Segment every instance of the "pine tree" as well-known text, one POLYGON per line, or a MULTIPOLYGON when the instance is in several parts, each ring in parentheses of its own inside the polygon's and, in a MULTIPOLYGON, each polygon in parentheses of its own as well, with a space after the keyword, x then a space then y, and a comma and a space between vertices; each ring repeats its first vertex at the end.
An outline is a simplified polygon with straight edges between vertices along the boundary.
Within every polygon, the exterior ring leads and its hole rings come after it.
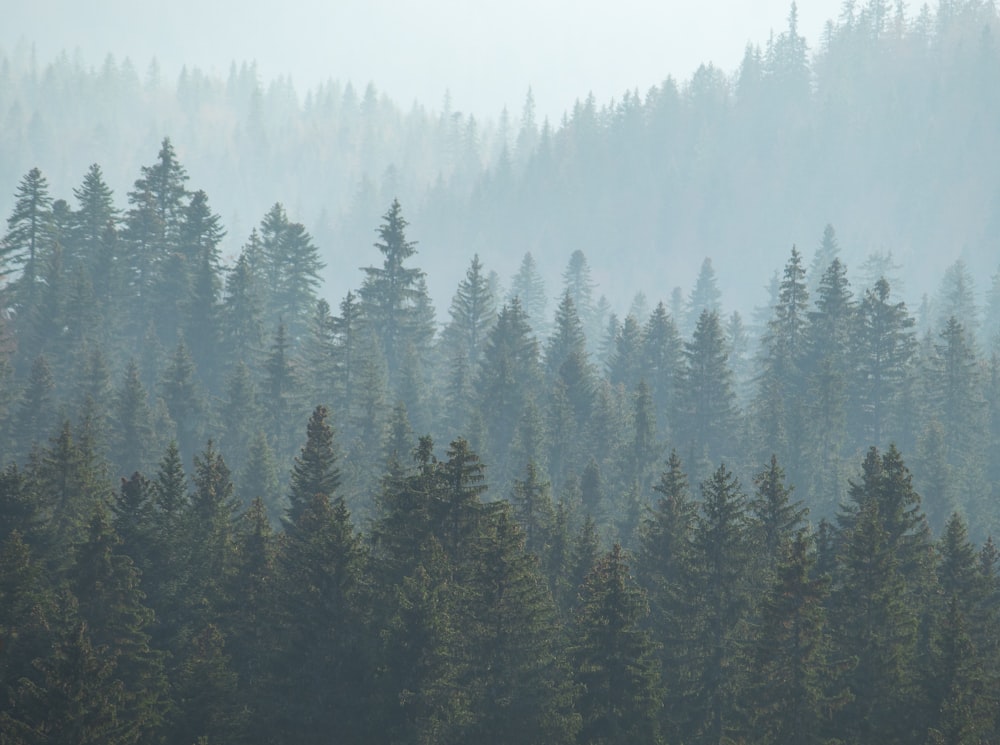
POLYGON ((369 266, 363 268, 366 278, 360 293, 360 301, 365 317, 378 337, 385 360, 391 385, 395 384, 407 345, 412 344, 419 349, 433 334, 433 330, 416 323, 414 311, 421 299, 420 282, 424 275, 423 270, 403 266, 404 262, 416 253, 416 243, 407 240, 405 230, 408 224, 403 216, 398 200, 394 200, 378 230, 379 240, 374 244, 384 258, 382 267, 369 266))
POLYGON ((263 260, 261 256, 263 252, 258 232, 254 230, 227 277, 222 312, 222 337, 226 352, 225 356, 230 365, 242 362, 253 368, 264 347, 264 279, 261 275, 263 260))
POLYGON ((114 661, 116 675, 125 691, 120 719, 138 729, 150 730, 158 724, 165 710, 166 696, 162 654, 152 648, 148 630, 153 620, 153 611, 143 604, 143 594, 140 589, 140 575, 131 558, 120 552, 120 539, 114 530, 107 510, 102 506, 96 510, 88 525, 85 541, 77 549, 74 563, 69 575, 69 587, 78 602, 76 613, 88 630, 89 641, 98 653, 114 661))
POLYGON ((912 336, 913 319, 908 315, 905 304, 890 302, 890 284, 882 278, 865 295, 860 304, 852 351, 854 362, 855 377, 851 389, 856 398, 850 409, 856 413, 855 440, 881 445, 891 431, 907 367, 914 353, 914 342, 912 336))
POLYGON ((811 484, 806 485, 814 499, 824 506, 826 512, 831 512, 841 500, 841 455, 847 444, 847 410, 849 399, 849 385, 853 379, 850 351, 851 337, 856 309, 846 276, 846 269, 837 258, 824 271, 816 292, 816 308, 810 313, 805 344, 806 394, 805 416, 808 453, 807 461, 811 462, 814 475, 811 484))
POLYGON ((682 381, 683 420, 679 423, 686 449, 694 456, 689 462, 699 463, 706 458, 710 461, 730 452, 733 446, 733 434, 736 429, 736 404, 732 384, 732 374, 728 364, 722 331, 716 314, 705 311, 700 317, 692 339, 684 345, 685 364, 682 381))
POLYGON ((558 639, 554 604, 539 574, 537 559, 525 550, 524 536, 513 519, 510 507, 502 502, 500 508, 489 512, 486 524, 476 539, 479 543, 472 614, 475 621, 469 642, 469 688, 476 699, 472 708, 475 721, 466 734, 471 739, 488 743, 572 743, 578 727, 578 717, 572 709, 573 691, 558 639))
POLYGON ((200 426, 203 415, 203 404, 201 391, 196 379, 196 368, 186 345, 180 341, 162 375, 161 384, 162 398, 165 403, 171 419, 175 424, 178 443, 182 456, 186 459, 191 458, 195 452, 196 444, 200 438, 200 426))
POLYGON ((481 358, 488 332, 496 320, 496 301, 477 253, 457 288, 449 310, 450 320, 444 331, 443 342, 454 349, 453 355, 461 355, 469 370, 475 370, 481 358))
POLYGON ((15 204, 7 223, 7 231, 0 243, 0 278, 9 282, 16 281, 16 305, 22 313, 33 311, 38 291, 38 280, 41 273, 45 255, 51 243, 51 221, 52 201, 48 193, 48 182, 38 168, 32 168, 22 179, 15 193, 15 204), (15 279, 11 275, 15 272, 20 272, 15 279))
POLYGON ((759 553, 764 563, 761 569, 761 581, 769 583, 776 579, 778 567, 784 562, 795 538, 803 528, 808 509, 799 501, 793 502, 791 498, 794 487, 786 485, 784 471, 778 464, 776 456, 772 455, 769 465, 755 477, 755 495, 750 505, 760 543, 759 553))
POLYGON ((674 413, 679 393, 679 381, 681 373, 682 346, 675 320, 668 313, 664 304, 659 302, 643 328, 642 335, 642 367, 645 378, 650 388, 657 419, 657 430, 662 433, 668 433, 676 424, 674 413))
POLYGON ((194 193, 186 210, 181 239, 189 278, 187 292, 181 305, 184 314, 182 333, 191 348, 191 353, 202 383, 211 389, 216 391, 222 371, 218 362, 218 346, 221 340, 223 320, 220 299, 222 288, 219 244, 225 236, 225 231, 221 228, 219 216, 210 212, 205 192, 199 191, 194 193))
POLYGON ((300 384, 293 362, 291 346, 284 323, 279 323, 264 366, 264 382, 262 388, 264 395, 264 417, 266 428, 274 439, 275 452, 281 461, 293 453, 293 426, 301 411, 299 398, 300 384))
POLYGON ((802 414, 805 384, 802 366, 807 330, 808 296, 805 283, 805 273, 798 250, 793 247, 780 284, 777 302, 762 341, 763 350, 761 364, 760 384, 755 411, 755 423, 763 449, 762 457, 771 451, 779 451, 792 466, 793 480, 799 481, 798 477, 803 458, 802 452, 805 424, 802 414))
POLYGON ((80 186, 72 190, 79 207, 73 214, 71 249, 68 254, 69 267, 83 267, 95 283, 95 296, 103 300, 110 298, 110 289, 117 286, 120 268, 114 267, 114 243, 112 239, 121 213, 115 206, 113 192, 105 181, 102 170, 97 163, 90 165, 80 186))
POLYGON ((832 657, 834 653, 827 627, 824 602, 829 592, 829 577, 816 573, 816 559, 809 534, 802 530, 792 540, 774 576, 776 580, 764 599, 761 620, 761 635, 755 646, 750 685, 750 698, 754 732, 761 742, 778 743, 823 743, 828 741, 831 714, 846 703, 847 696, 830 685, 837 677, 832 657))
POLYGON ((532 254, 528 252, 523 257, 518 271, 512 279, 506 305, 509 305, 516 299, 526 315, 527 320, 536 335, 544 335, 547 324, 547 317, 546 310, 548 299, 543 278, 539 273, 537 266, 532 254))
POLYGON ((318 493, 330 498, 334 497, 340 482, 340 472, 337 466, 337 457, 334 445, 334 435, 332 427, 327 422, 327 408, 318 405, 308 421, 306 442, 294 462, 291 475, 290 505, 286 521, 286 526, 294 526, 299 520, 304 510, 310 506, 318 493))
POLYGON ((592 281, 589 265, 583 251, 577 249, 572 254, 562 276, 564 288, 564 296, 569 296, 585 329, 591 329, 595 309, 593 295, 596 284, 592 281))
POLYGON ((537 343, 531 332, 526 316, 517 300, 501 309, 496 325, 490 331, 484 352, 484 360, 476 383, 479 410, 488 429, 488 449, 500 474, 507 472, 506 456, 518 421, 528 400, 532 399, 540 380, 537 343))
POLYGON ((163 138, 156 163, 140 168, 141 175, 128 195, 130 207, 126 214, 124 236, 131 273, 128 279, 129 300, 128 311, 132 313, 134 328, 143 329, 152 322, 165 341, 172 342, 177 318, 176 299, 167 289, 176 281, 184 213, 189 196, 185 186, 188 179, 186 171, 179 162, 169 138, 163 138))
POLYGON ((685 333, 693 333, 703 313, 721 315, 721 293, 718 288, 716 276, 711 259, 706 257, 703 261, 694 287, 686 304, 685 333))
POLYGON ((524 478, 515 480, 510 499, 514 512, 514 516, 524 533, 524 549, 544 562, 548 557, 548 550, 555 519, 555 515, 550 483, 544 480, 533 461, 527 461, 524 478))
POLYGON ((648 631, 641 626, 649 611, 645 593, 633 582, 625 554, 619 544, 615 544, 611 551, 601 558, 587 577, 581 590, 580 603, 574 618, 574 643, 571 649, 576 681, 582 688, 577 707, 582 718, 580 741, 609 743, 660 742, 661 685, 656 656, 656 647, 648 631))
POLYGON ((692 543, 698 508, 689 496, 687 477, 676 451, 672 451, 658 483, 653 488, 658 495, 656 503, 643 519, 640 527, 637 579, 648 595, 651 610, 648 622, 654 640, 660 645, 659 654, 661 674, 665 688, 663 730, 667 742, 679 742, 692 727, 691 697, 694 692, 693 686, 695 657, 692 653, 697 609, 697 576, 692 543))
POLYGON ((718 742, 743 728, 738 693, 746 684, 745 675, 751 640, 747 626, 753 601, 747 581, 752 557, 752 544, 746 498, 737 478, 721 464, 711 477, 701 484, 702 497, 701 514, 696 524, 693 539, 695 565, 700 567, 697 579, 701 612, 696 622, 694 647, 698 656, 695 671, 696 688, 693 702, 695 729, 689 736, 694 736, 696 742, 718 742))
POLYGON ((39 356, 33 362, 29 378, 23 391, 13 420, 15 452, 24 458, 34 445, 44 443, 56 424, 53 396, 55 385, 49 365, 44 356, 39 356))
POLYGON ((924 595, 927 584, 928 536, 918 497, 913 491, 907 470, 894 447, 881 456, 873 447, 864 461, 862 482, 851 484, 849 503, 838 517, 842 533, 840 562, 841 580, 830 601, 835 643, 845 658, 857 660, 855 667, 845 674, 845 682, 854 699, 840 713, 839 728, 862 741, 911 742, 915 721, 908 719, 906 703, 914 693, 918 611, 928 606, 924 595))
POLYGON ((625 319, 616 337, 614 349, 608 363, 608 380, 615 385, 621 385, 627 390, 633 390, 644 373, 642 353, 642 332, 636 317, 630 314, 625 319))
POLYGON ((116 454, 115 460, 120 474, 131 473, 137 470, 141 472, 150 470, 154 460, 153 416, 148 403, 148 395, 140 377, 138 366, 132 359, 127 367, 121 384, 115 395, 112 435, 112 452, 116 454))
POLYGON ((334 728, 348 741, 362 741, 370 724, 366 711, 370 677, 368 654, 372 646, 364 613, 364 552, 360 539, 355 533, 344 500, 319 492, 299 511, 278 556, 282 636, 276 641, 275 658, 271 663, 278 682, 269 705, 270 727, 303 743, 326 742, 334 728))

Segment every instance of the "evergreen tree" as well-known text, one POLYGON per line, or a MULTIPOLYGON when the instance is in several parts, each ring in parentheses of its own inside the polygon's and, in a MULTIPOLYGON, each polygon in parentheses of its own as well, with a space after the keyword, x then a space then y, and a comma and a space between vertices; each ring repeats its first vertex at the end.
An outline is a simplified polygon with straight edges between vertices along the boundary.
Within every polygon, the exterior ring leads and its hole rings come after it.
POLYGON ((721 315, 721 293, 718 288, 716 276, 711 259, 706 257, 703 261, 694 287, 686 304, 685 329, 686 333, 693 333, 703 313, 721 315))
POLYGON ((774 584, 764 599, 761 620, 761 635, 755 646, 749 695, 753 720, 753 730, 761 742, 778 743, 826 743, 831 714, 846 703, 845 693, 837 694, 831 684, 836 675, 824 604, 829 592, 829 577, 816 573, 816 559, 808 533, 801 531, 791 541, 776 573, 774 584))
POLYGON ((32 168, 22 179, 15 193, 15 204, 7 223, 7 231, 0 242, 0 278, 9 283, 16 280, 16 307, 23 314, 33 313, 38 291, 38 282, 52 238, 52 201, 48 193, 48 182, 38 168, 32 168), (10 276, 19 271, 15 279, 10 276))
POLYGON ((544 335, 547 324, 547 318, 546 309, 548 301, 544 281, 539 272, 532 254, 528 252, 523 257, 518 271, 512 279, 506 305, 507 307, 516 299, 526 315, 527 320, 536 335, 544 335))
POLYGON ((747 626, 753 601, 747 581, 752 557, 752 541, 747 510, 747 501, 737 478, 721 464, 711 477, 701 484, 702 497, 701 514, 695 526, 693 538, 695 565, 700 568, 697 579, 701 612, 696 622, 694 647, 698 656, 695 671, 696 689, 693 703, 695 730, 688 735, 698 742, 719 742, 744 728, 738 693, 746 684, 746 675, 751 639, 747 626))
POLYGON ((593 293, 596 286, 592 279, 589 265, 583 251, 577 249, 572 254, 562 276, 564 288, 564 295, 569 297, 585 329, 591 329, 595 309, 594 304, 593 293))
POLYGON ((651 393, 656 414, 658 431, 666 434, 676 425, 674 413, 678 396, 679 381, 681 373, 682 345, 675 321, 668 313, 664 304, 659 302, 643 328, 642 335, 642 368, 651 393))
POLYGON ((824 271, 817 289, 815 310, 810 312, 805 343, 806 394, 805 416, 808 457, 814 475, 808 487, 815 500, 830 513, 840 503, 841 477, 840 457, 847 443, 847 408, 849 400, 849 386, 853 380, 850 351, 851 337, 856 309, 850 291, 845 268, 837 258, 824 271))
MULTIPOLYGON (((120 267, 115 267, 114 241, 111 240, 121 213, 114 204, 114 194, 105 181, 102 170, 97 163, 90 165, 80 186, 72 190, 79 207, 73 214, 72 238, 67 258, 69 266, 84 268, 95 283, 95 296, 106 301, 110 296, 110 289, 118 287, 120 267)), ((106 306, 102 306, 106 312, 111 309, 106 306)))
POLYGON ((926 583, 928 539, 918 497, 911 489, 908 473, 897 450, 890 448, 883 456, 873 447, 864 461, 862 482, 851 484, 851 501, 838 518, 842 533, 840 562, 842 577, 831 603, 835 645, 847 659, 857 660, 854 668, 846 673, 845 682, 853 698, 838 715, 839 730, 861 741, 910 742, 914 735, 912 728, 918 722, 904 712, 914 693, 918 608, 927 607, 922 597, 926 583))
POLYGON ((13 422, 15 451, 23 457, 36 445, 44 443, 55 426, 54 383, 51 370, 45 357, 41 355, 34 360, 26 386, 22 392, 13 422))
POLYGON ((571 649, 576 681, 582 687, 577 706, 582 719, 581 742, 621 743, 661 742, 660 726, 662 690, 656 656, 656 645, 641 624, 650 611, 645 594, 633 581, 625 555, 620 545, 615 544, 611 551, 603 556, 588 575, 581 590, 580 603, 574 618, 574 643, 571 649))
POLYGON ((116 454, 115 460, 120 474, 149 470, 154 462, 153 452, 155 448, 153 428, 153 416, 149 406, 147 393, 140 377, 139 370, 133 359, 127 366, 123 380, 115 395, 112 435, 112 452, 116 454))
POLYGON ((648 621, 654 640, 659 644, 660 668, 665 690, 663 729, 667 742, 680 742, 693 727, 692 699, 696 657, 693 653, 697 607, 697 577, 692 542, 698 508, 689 496, 687 477, 676 451, 672 451, 658 483, 653 488, 658 495, 652 510, 645 515, 640 528, 637 579, 648 595, 651 610, 648 621))
POLYGON ((416 253, 416 243, 406 240, 405 230, 408 224, 404 218, 398 200, 394 200, 378 230, 379 239, 374 245, 384 257, 383 267, 364 267, 366 278, 359 295, 363 314, 378 337, 385 360, 391 384, 395 384, 407 346, 412 343, 416 349, 426 348, 426 344, 433 335, 433 329, 416 323, 414 310, 419 304, 422 296, 420 281, 424 275, 423 270, 403 266, 404 262, 416 253))
POLYGON ((793 502, 791 498, 794 487, 786 485, 784 471, 778 464, 776 456, 772 455, 770 464, 755 477, 755 495, 749 506, 759 534, 759 553, 763 561, 760 580, 769 584, 776 578, 778 568, 786 559, 793 540, 802 529, 808 510, 800 501, 793 502))
POLYGON ((452 359, 457 355, 461 355, 469 370, 475 370, 481 358, 488 331, 496 321, 496 302, 477 253, 466 272, 465 276, 457 288, 449 310, 450 320, 444 331, 443 340, 446 345, 454 348, 452 359))
MULTIPOLYGON (((74 616, 87 633, 86 644, 92 645, 95 653, 113 665, 115 677, 120 688, 117 720, 125 731, 133 729, 133 737, 121 737, 123 742, 133 741, 139 732, 151 732, 160 722, 167 703, 162 654, 152 648, 148 630, 153 620, 153 611, 144 605, 139 573, 130 557, 120 552, 120 539, 114 530, 107 510, 101 505, 95 512, 88 525, 85 541, 78 547, 73 566, 69 574, 69 589, 77 600, 74 616)), ((85 677, 80 683, 87 685, 90 681, 85 677)))
POLYGON ((479 393, 479 410, 488 429, 488 450, 499 473, 506 473, 506 457, 517 423, 528 400, 532 399, 540 380, 537 342, 533 336, 525 314, 516 299, 501 310, 496 324, 489 333, 476 387, 479 393))
POLYGON ((219 244, 225 236, 218 215, 211 213, 207 203, 207 197, 202 190, 194 193, 185 211, 185 220, 181 237, 189 279, 182 306, 184 313, 182 332, 191 349, 192 357, 204 385, 216 390, 222 372, 218 363, 218 345, 222 338, 221 273, 219 244))
POLYGON ((614 349, 608 363, 608 379, 612 384, 624 386, 628 390, 633 390, 646 371, 643 367, 642 346, 642 332, 636 317, 630 314, 625 319, 616 337, 614 349))
POLYGON ((694 456, 691 462, 700 463, 706 458, 710 461, 723 454, 731 452, 736 424, 736 406, 732 383, 732 374, 728 364, 722 332, 717 314, 704 311, 700 317, 692 339, 683 346, 685 363, 682 381, 682 417, 680 427, 687 450, 694 456))
POLYGON ((544 561, 548 558, 548 550, 555 519, 555 515, 550 483, 544 481, 533 460, 527 462, 524 479, 515 480, 510 499, 513 509, 513 513, 524 534, 524 549, 544 561))
POLYGON ((337 457, 334 447, 334 435, 332 427, 327 422, 327 408, 318 405, 308 421, 306 442, 294 462, 291 475, 290 505, 285 525, 293 526, 298 522, 304 510, 312 504, 315 496, 321 494, 329 498, 334 497, 340 482, 340 472, 336 465, 337 457))
POLYGON ((366 715, 370 661, 366 658, 371 646, 364 611, 364 552, 360 539, 355 533, 343 498, 334 498, 319 491, 295 513, 278 557, 282 636, 275 643, 275 657, 270 664, 278 682, 267 705, 270 729, 303 743, 326 742, 334 729, 348 741, 363 741, 368 726, 373 726, 366 715))
POLYGON ((182 456, 186 459, 193 456, 200 433, 200 425, 203 414, 202 394, 196 380, 196 371, 193 360, 185 344, 179 342, 171 359, 164 371, 161 381, 162 397, 171 419, 175 423, 178 443, 182 456))
POLYGON ((855 440, 881 445, 891 430, 908 364, 914 354, 914 343, 911 330, 914 323, 903 302, 895 303, 890 302, 890 285, 882 278, 865 295, 860 304, 852 351, 855 375, 851 389, 856 398, 851 408, 857 415, 855 440))
POLYGON ((259 235, 255 229, 251 234, 249 242, 244 246, 234 266, 227 274, 222 313, 222 337, 230 365, 243 362, 252 367, 264 349, 264 279, 261 275, 263 259, 259 235))

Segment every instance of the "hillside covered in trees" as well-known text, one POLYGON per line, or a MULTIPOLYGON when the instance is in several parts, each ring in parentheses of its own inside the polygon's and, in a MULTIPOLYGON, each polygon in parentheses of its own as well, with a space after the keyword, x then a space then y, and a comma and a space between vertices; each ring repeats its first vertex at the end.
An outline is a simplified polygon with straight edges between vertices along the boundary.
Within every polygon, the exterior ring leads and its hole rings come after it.
MULTIPOLYGON (((808 49, 792 10, 785 28, 749 47, 737 71, 705 65, 686 81, 669 78, 647 91, 624 91, 618 100, 599 101, 580 90, 580 101, 558 121, 542 121, 529 91, 520 107, 481 120, 463 112, 461 100, 401 107, 374 86, 334 80, 309 91, 297 90, 290 79, 261 80, 253 64, 236 62, 225 78, 186 68, 176 80, 166 80, 154 61, 109 58, 94 70, 69 54, 54 60, 37 60, 27 45, 0 55, 0 184, 12 184, 32 167, 41 165, 57 192, 67 195, 91 162, 102 163, 110 185, 122 195, 166 133, 197 182, 211 195, 230 232, 223 254, 234 258, 249 229, 275 201, 282 201, 316 238, 328 268, 324 279, 338 298, 354 285, 339 267, 362 245, 392 199, 398 197, 421 234, 423 262, 436 298, 449 294, 473 252, 504 276, 512 275, 523 252, 531 251, 551 287, 574 249, 586 252, 603 292, 621 313, 637 290, 658 298, 694 281, 702 256, 712 256, 728 299, 742 312, 759 303, 762 271, 781 264, 791 243, 812 248, 827 223, 837 226, 848 266, 859 273, 869 254, 893 254, 914 304, 933 291, 944 268, 961 258, 977 278, 996 272, 998 136, 1000 61, 997 7, 981 0, 941 0, 934 9, 878 0, 846 3, 815 49, 808 49)), ((13 202, 0 201, 0 213, 7 214, 13 202)))
MULTIPOLYGON (((874 2, 846 10, 811 60, 790 27, 747 58, 736 81, 703 69, 694 79, 599 109, 589 100, 557 127, 499 124, 487 139, 461 114, 402 116, 371 90, 368 121, 336 86, 300 107, 292 95, 264 100, 251 69, 235 70, 228 87, 190 72, 173 96, 158 80, 110 85, 62 60, 43 74, 4 64, 0 101, 12 125, 0 133, 0 172, 28 152, 39 157, 11 179, 0 255, 0 743, 668 743, 980 743, 1000 740, 1000 569, 993 535, 1000 533, 1000 276, 986 251, 995 219, 997 88, 980 87, 995 68, 995 7, 951 2, 911 19, 874 2), (151 127, 168 122, 128 177, 109 178, 97 154, 145 141, 132 129, 103 130, 88 100, 104 91, 109 108, 159 101, 151 127), (335 158, 350 162, 325 189, 362 179, 364 199, 313 231, 304 216, 337 200, 304 192, 335 158), (80 141, 58 144, 46 106, 59 87, 79 107, 80 141), (752 122, 775 140, 750 181, 753 160, 725 151, 752 122), (771 203, 771 184, 846 218, 851 249, 838 222, 793 202, 771 203), (687 220, 714 235, 684 285, 675 240, 689 253, 707 244, 687 220), (736 242, 706 206, 716 199, 746 234, 736 242), (213 151, 217 160, 204 179, 188 168, 187 154, 213 151), (244 168, 241 190, 226 190, 221 174, 244 168), (891 131, 900 150, 865 150, 891 131), (215 195, 222 194, 240 221, 223 220, 215 195), (828 175, 836 167, 856 180, 850 190, 828 175), (978 59, 980 78, 952 86, 978 59), (466 172, 455 161, 458 141, 468 144, 466 172), (288 181, 248 178, 275 167, 288 181), (610 270, 633 263, 644 281, 610 270), (354 116, 353 135, 329 125, 354 116), (72 181, 59 170, 85 157, 72 181), (648 262, 629 251, 658 245, 648 262), (393 166, 376 187, 370 169, 393 166), (871 82, 863 70, 893 71, 871 82), (230 116, 250 100, 248 119, 230 116)), ((136 76, 111 61, 99 75, 136 76)))

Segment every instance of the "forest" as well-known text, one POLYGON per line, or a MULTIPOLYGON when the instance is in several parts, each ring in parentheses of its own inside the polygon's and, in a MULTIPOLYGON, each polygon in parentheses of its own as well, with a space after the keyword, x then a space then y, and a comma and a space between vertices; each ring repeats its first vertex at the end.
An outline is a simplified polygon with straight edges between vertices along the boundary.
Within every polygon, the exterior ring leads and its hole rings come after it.
MULTIPOLYGON (((546 245, 492 233, 515 258, 493 266, 488 245, 440 248, 427 202, 406 189, 386 195, 367 227, 318 235, 306 227, 299 198, 242 205, 252 227, 227 224, 180 154, 180 138, 160 134, 121 198, 97 161, 63 191, 51 186, 44 158, 2 187, 13 194, 0 254, 0 744, 281 743, 850 743, 983 743, 1000 741, 1000 507, 1000 281, 996 252, 947 255, 934 290, 908 305, 901 288, 929 266, 909 268, 890 251, 849 252, 834 224, 819 219, 801 249, 787 238, 776 262, 743 246, 742 288, 730 291, 717 272, 735 253, 699 258, 691 287, 613 289, 591 264, 633 261, 577 242, 546 245), (450 262, 441 275, 421 260, 436 250, 450 262), (984 297, 974 282, 993 261, 984 297)), ((939 51, 972 27, 981 52, 998 20, 991 4, 941 4, 936 15, 881 17, 876 1, 830 25, 829 50, 813 59, 808 101, 822 101, 823 69, 846 34, 867 28, 864 44, 922 43, 939 51)), ((598 183, 543 166, 545 137, 566 144, 580 112, 540 139, 523 164, 521 187, 537 176, 598 190, 598 183)), ((451 178, 435 187, 471 225, 484 192, 468 181, 465 207, 451 178)), ((794 7, 789 29, 756 55, 770 81, 794 36, 794 7)), ((989 233, 964 205, 932 217, 968 235, 989 233)), ((611 231, 616 219, 584 198, 576 230, 611 231)), ((656 221, 659 191, 629 205, 656 221)), ((608 122, 595 137, 636 145, 608 122)), ((754 218, 794 235, 779 211, 754 218)), ((656 275, 672 259, 666 252, 639 272, 656 275)), ((664 120, 693 126, 690 111, 664 120)), ((710 118, 695 133, 710 140, 710 118)))

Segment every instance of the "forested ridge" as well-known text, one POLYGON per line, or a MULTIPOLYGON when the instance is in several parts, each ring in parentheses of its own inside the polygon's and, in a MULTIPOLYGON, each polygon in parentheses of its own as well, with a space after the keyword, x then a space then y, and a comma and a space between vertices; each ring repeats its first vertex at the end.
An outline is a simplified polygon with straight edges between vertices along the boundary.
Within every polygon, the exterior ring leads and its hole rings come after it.
MULTIPOLYGON (((154 60, 113 57, 92 68, 71 50, 54 60, 37 59, 29 45, 0 51, 0 184, 12 184, 33 166, 41 165, 58 192, 67 195, 91 161, 101 163, 113 188, 122 195, 167 132, 199 185, 210 194, 231 232, 223 253, 234 257, 250 228, 276 200, 286 205, 315 237, 331 270, 323 277, 338 298, 353 286, 353 275, 336 272, 347 252, 369 244, 370 230, 395 196, 420 230, 423 260, 434 297, 447 297, 474 251, 503 276, 513 275, 522 252, 532 251, 543 277, 554 286, 570 252, 583 249, 610 302, 620 308, 637 291, 665 299, 675 287, 690 287, 702 256, 711 256, 732 306, 746 309, 759 302, 761 267, 778 267, 792 243, 812 249, 816 232, 829 222, 837 226, 848 266, 859 273, 868 254, 893 252, 913 302, 934 290, 939 275, 958 258, 984 280, 994 273, 998 207, 1000 50, 996 4, 979 0, 946 0, 927 6, 884 0, 848 1, 810 48, 792 7, 786 26, 748 46, 737 71, 705 64, 686 80, 668 76, 661 84, 602 102, 579 90, 580 101, 562 116, 544 118, 545 104, 526 91, 523 101, 497 102, 493 118, 470 114, 461 100, 393 102, 373 82, 334 80, 304 91, 287 78, 263 79, 252 62, 236 61, 226 75, 207 74, 193 64, 175 75, 161 70, 154 60)), ((5 188, 0 213, 11 209, 5 188)))
MULTIPOLYGON (((319 279, 323 264, 312 236, 279 202, 267 210, 230 265, 219 255, 224 226, 165 138, 120 205, 95 163, 68 200, 55 197, 37 167, 21 178, 3 239, 2 435, 6 466, 0 479, 0 730, 3 742, 623 742, 989 742, 998 728, 1000 584, 991 534, 997 522, 1000 364, 995 345, 1000 292, 979 309, 964 264, 953 264, 919 322, 882 274, 867 287, 852 287, 831 225, 809 259, 792 247, 765 306, 749 321, 726 315, 710 259, 687 296, 653 304, 638 296, 624 319, 602 306, 583 251, 568 256, 560 296, 550 298, 530 252, 506 285, 474 255, 440 323, 400 201, 389 203, 366 253, 357 250, 359 284, 332 309, 319 279)), ((896 269, 886 257, 873 257, 867 271, 896 269)))
POLYGON ((0 188, 11 204, 0 244, 0 745, 56 743, 713 743, 988 743, 1000 734, 1000 464, 1000 273, 995 252, 1000 65, 993 3, 942 1, 935 12, 848 2, 812 56, 798 33, 793 5, 787 28, 748 53, 734 77, 706 65, 691 78, 601 106, 586 98, 557 126, 535 121, 530 95, 516 126, 507 114, 484 126, 454 110, 402 112, 376 92, 331 82, 299 103, 289 80, 262 87, 252 66, 235 67, 226 83, 187 69, 173 88, 112 58, 97 72, 63 58, 39 73, 34 59, 0 59, 0 188))

